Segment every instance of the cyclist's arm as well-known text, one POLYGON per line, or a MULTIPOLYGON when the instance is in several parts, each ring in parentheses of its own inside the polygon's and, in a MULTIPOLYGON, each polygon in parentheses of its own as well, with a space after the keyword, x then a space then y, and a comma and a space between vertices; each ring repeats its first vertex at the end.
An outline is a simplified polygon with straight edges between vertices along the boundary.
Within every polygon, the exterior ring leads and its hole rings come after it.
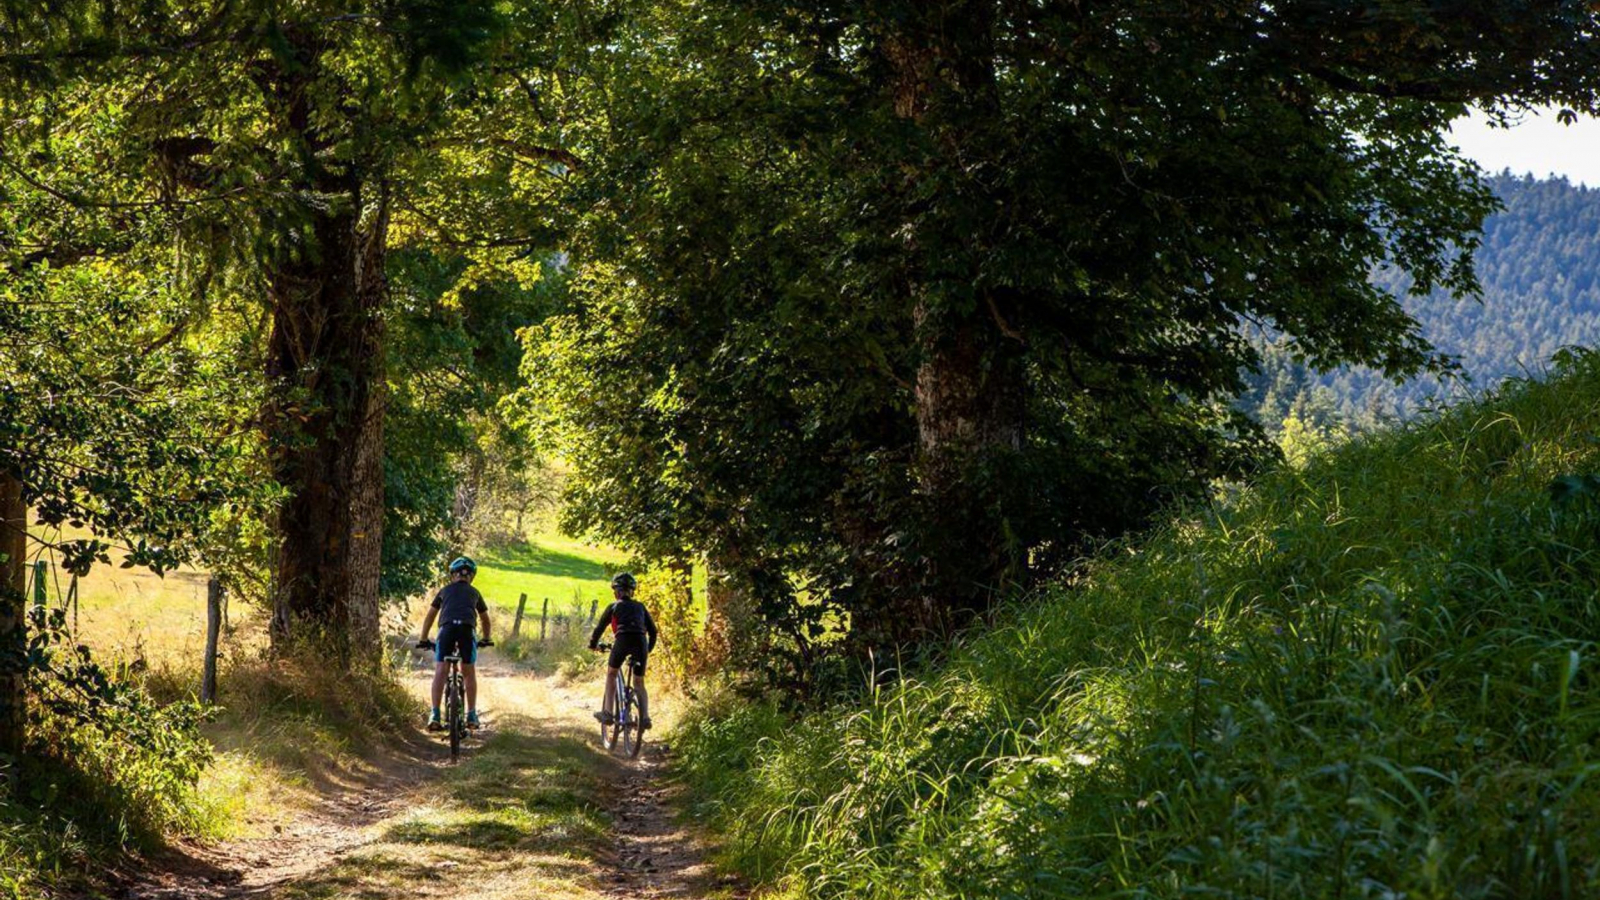
POLYGON ((653 652, 657 642, 657 628, 647 608, 644 611, 644 621, 648 636, 648 652, 653 652))
POLYGON ((427 613, 422 627, 421 634, 423 640, 427 640, 431 632, 433 624, 437 616, 439 610, 437 606, 431 606, 427 613))
POLYGON ((615 604, 609 604, 600 616, 590 636, 589 645, 592 648, 597 645, 606 628, 612 620, 615 604))
POLYGON ((478 610, 478 615, 481 626, 483 640, 491 640, 491 623, 487 607, 486 605, 482 605, 478 610))

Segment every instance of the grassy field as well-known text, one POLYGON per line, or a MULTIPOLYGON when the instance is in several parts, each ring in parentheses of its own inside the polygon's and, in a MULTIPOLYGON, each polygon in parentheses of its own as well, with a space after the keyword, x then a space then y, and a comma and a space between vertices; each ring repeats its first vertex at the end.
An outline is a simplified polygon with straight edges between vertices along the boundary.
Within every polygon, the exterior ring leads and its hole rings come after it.
MULTIPOLYGON (((118 659, 142 658, 147 661, 198 667, 203 650, 206 613, 207 573, 186 565, 161 577, 141 568, 121 568, 122 553, 113 550, 111 565, 98 565, 76 583, 76 622, 79 639, 103 657, 118 659)), ((34 561, 46 562, 45 586, 47 602, 53 607, 61 606, 72 592, 73 577, 57 568, 51 551, 35 550, 34 561)), ((229 604, 230 624, 239 625, 245 634, 257 612, 245 604, 229 604)), ((38 537, 53 541, 84 535, 40 531, 38 537)), ((33 573, 30 569, 28 596, 34 597, 33 573)))
MULTIPOLYGON (((522 593, 529 597, 528 613, 536 615, 542 600, 549 599, 551 615, 568 614, 573 608, 581 607, 585 617, 592 602, 599 601, 602 607, 610 598, 609 578, 623 569, 626 558, 621 552, 592 546, 555 534, 547 533, 534 536, 528 543, 502 551, 485 551, 475 557, 480 567, 475 583, 494 611, 513 614, 522 593)), ((508 617, 503 628, 508 634, 510 621, 508 617)))

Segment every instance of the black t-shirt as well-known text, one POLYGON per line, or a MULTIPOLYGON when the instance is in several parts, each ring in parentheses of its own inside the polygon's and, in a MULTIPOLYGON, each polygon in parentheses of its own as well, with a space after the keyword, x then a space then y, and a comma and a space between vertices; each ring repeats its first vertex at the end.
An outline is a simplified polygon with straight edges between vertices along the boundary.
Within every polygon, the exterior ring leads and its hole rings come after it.
POLYGON ((432 607, 440 611, 439 620, 443 623, 456 621, 475 622, 477 613, 487 612, 486 603, 478 590, 467 582, 456 581, 448 584, 437 593, 432 602, 432 607))

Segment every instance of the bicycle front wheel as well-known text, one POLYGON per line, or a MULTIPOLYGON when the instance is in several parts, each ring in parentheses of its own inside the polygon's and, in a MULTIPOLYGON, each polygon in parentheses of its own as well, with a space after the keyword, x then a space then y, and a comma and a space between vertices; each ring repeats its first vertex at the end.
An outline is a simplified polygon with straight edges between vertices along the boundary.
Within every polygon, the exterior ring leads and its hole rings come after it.
POLYGON ((604 748, 609 751, 614 749, 619 733, 620 716, 617 711, 620 706, 621 692, 621 682, 619 677, 616 681, 617 701, 613 704, 612 721, 608 723, 602 720, 600 727, 601 742, 604 748))

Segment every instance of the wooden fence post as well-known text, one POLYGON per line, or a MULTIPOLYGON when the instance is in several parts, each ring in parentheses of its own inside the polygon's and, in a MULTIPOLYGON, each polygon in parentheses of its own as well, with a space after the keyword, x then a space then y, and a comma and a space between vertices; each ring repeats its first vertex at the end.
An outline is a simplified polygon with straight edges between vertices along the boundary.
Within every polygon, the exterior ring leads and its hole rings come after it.
POLYGON ((520 625, 523 618, 527 597, 526 593, 522 593, 519 598, 519 601, 511 633, 512 638, 518 637, 520 630, 520 625))
POLYGON ((540 635, 540 640, 542 644, 546 639, 546 629, 549 601, 548 597, 544 598, 541 612, 540 635))
POLYGON ((33 602, 35 607, 42 609, 47 605, 47 592, 46 577, 48 573, 48 564, 44 559, 35 560, 33 578, 33 602))
POLYGON ((200 699, 202 703, 210 704, 214 703, 217 695, 217 667, 218 643, 222 617, 223 590, 219 581, 214 577, 208 580, 207 592, 207 626, 205 651, 200 699))
POLYGON ((587 622, 591 626, 595 620, 597 612, 598 600, 591 600, 591 606, 588 617, 587 622))
MULTIPOLYGON (((0 755, 19 758, 23 749, 26 700, 25 681, 27 652, 26 619, 27 546, 28 508, 23 498, 21 481, 8 469, 0 468, 0 557, 5 557, 0 562, 0 755)), ((16 777, 13 770, 0 771, 0 780, 10 781, 16 777)))

